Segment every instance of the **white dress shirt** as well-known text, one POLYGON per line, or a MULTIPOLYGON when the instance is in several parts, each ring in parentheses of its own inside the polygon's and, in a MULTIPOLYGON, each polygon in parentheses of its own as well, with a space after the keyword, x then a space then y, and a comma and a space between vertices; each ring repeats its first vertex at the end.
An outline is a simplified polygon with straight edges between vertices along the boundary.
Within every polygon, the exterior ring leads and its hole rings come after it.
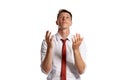
MULTIPOLYGON (((60 33, 56 33, 54 36, 53 41, 53 45, 52 60, 52 68, 48 75, 47 80, 60 80, 61 69, 61 65, 62 49, 62 44, 63 44, 61 40, 63 38, 58 34, 60 33)), ((72 39, 73 37, 70 33, 68 37, 67 36, 68 40, 66 42, 66 70, 67 70, 66 72, 67 80, 81 80, 80 77, 80 75, 76 67, 75 68, 74 55, 72 47, 72 39)), ((41 46, 41 64, 44 59, 46 54, 47 49, 47 45, 45 41, 44 39, 41 46)), ((83 41, 80 46, 80 52, 82 57, 85 63, 86 48, 86 45, 85 47, 84 41, 83 41)), ((44 71, 41 67, 42 71, 43 73, 44 71)))

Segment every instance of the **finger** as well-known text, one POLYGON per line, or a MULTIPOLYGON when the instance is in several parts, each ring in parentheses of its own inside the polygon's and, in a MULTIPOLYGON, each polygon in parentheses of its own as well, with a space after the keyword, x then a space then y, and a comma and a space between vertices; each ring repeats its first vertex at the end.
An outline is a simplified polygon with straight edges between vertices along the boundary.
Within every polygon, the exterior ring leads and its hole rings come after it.
POLYGON ((51 36, 51 32, 49 32, 48 35, 48 40, 50 40, 51 36))
POLYGON ((78 38, 79 42, 81 38, 80 35, 81 34, 78 34, 78 38))
POLYGON ((79 40, 79 35, 80 34, 76 33, 76 38, 78 42, 79 40))
POLYGON ((49 32, 50 31, 46 31, 45 39, 46 37, 46 40, 49 32))
POLYGON ((52 35, 50 39, 50 41, 52 41, 54 36, 52 35))
POLYGON ((83 38, 81 38, 81 43, 83 40, 83 38))
POLYGON ((51 32, 49 31, 47 31, 46 35, 46 39, 49 40, 50 40, 51 32))
POLYGON ((83 39, 80 35, 79 33, 78 36, 77 36, 79 41, 82 41, 83 39))
POLYGON ((74 36, 74 41, 76 44, 77 40, 77 39, 75 35, 74 36))

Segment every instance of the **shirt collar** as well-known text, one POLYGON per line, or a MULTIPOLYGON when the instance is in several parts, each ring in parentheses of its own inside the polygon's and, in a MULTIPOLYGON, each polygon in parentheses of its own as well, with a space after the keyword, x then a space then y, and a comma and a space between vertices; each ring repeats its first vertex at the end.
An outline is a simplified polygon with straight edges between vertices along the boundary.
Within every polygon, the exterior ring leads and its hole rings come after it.
MULTIPOLYGON (((61 35, 58 33, 56 33, 55 36, 57 41, 62 39, 61 35)), ((72 39, 72 34, 70 33, 67 38, 67 39, 71 41, 72 39)))

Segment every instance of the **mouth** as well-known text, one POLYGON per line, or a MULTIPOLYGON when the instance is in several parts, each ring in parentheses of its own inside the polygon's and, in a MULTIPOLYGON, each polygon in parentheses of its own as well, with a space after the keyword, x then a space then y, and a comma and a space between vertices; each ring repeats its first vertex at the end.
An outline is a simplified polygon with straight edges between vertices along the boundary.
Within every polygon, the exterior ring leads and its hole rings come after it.
POLYGON ((68 22, 63 22, 61 23, 66 24, 68 22))

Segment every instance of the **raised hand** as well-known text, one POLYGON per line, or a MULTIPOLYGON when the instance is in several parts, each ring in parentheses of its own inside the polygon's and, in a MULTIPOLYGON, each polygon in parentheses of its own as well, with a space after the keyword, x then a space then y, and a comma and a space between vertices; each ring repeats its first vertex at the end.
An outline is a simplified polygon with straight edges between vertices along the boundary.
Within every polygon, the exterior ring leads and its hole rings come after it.
POLYGON ((77 68, 79 73, 82 74, 84 72, 85 68, 85 64, 82 58, 81 53, 79 48, 83 40, 83 38, 81 38, 80 34, 75 33, 77 34, 75 35, 74 36, 72 40, 73 42, 72 48, 73 46, 74 59, 76 68, 77 68))
POLYGON ((52 68, 52 53, 53 43, 52 45, 53 36, 51 36, 51 32, 50 31, 46 31, 45 39, 47 44, 47 48, 46 55, 42 63, 42 67, 43 69, 46 73, 47 75, 49 73, 52 68))
POLYGON ((45 39, 47 44, 48 48, 53 48, 52 39, 53 41, 53 36, 52 36, 50 31, 46 31, 45 39))
POLYGON ((80 34, 76 33, 76 35, 74 35, 72 39, 73 45, 72 44, 73 49, 79 49, 79 47, 81 44, 83 40, 83 38, 81 38, 80 34))

